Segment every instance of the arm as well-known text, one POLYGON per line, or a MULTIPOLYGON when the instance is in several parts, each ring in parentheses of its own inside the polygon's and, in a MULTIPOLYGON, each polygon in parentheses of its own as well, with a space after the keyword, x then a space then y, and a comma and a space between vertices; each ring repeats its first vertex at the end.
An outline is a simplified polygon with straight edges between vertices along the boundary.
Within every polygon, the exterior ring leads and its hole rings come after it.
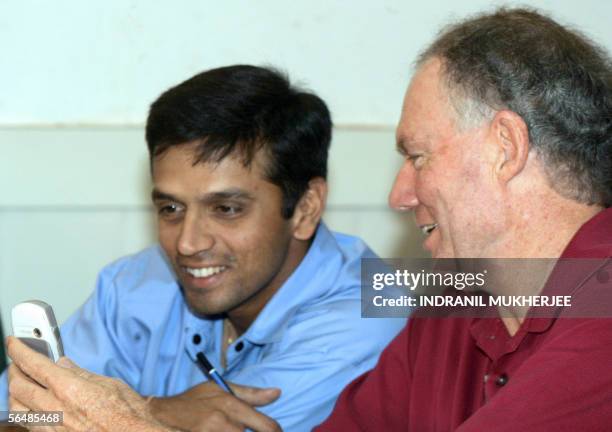
MULTIPOLYGON (((58 430, 73 432, 107 431, 162 432, 175 432, 172 428, 159 422, 152 414, 155 408, 148 405, 148 402, 120 380, 96 375, 79 368, 64 356, 56 365, 45 357, 29 349, 17 339, 10 337, 7 342, 8 352, 14 362, 9 371, 11 409, 22 411, 63 411, 63 423, 58 430)), ((234 403, 226 398, 217 398, 211 390, 207 403, 199 406, 202 415, 199 421, 193 422, 188 430, 196 432, 218 431, 239 432, 249 427, 256 431, 269 431, 276 432, 280 430, 274 422, 267 419, 272 426, 260 421, 246 424, 235 422, 217 407, 220 402, 225 409, 241 410, 241 404, 250 409, 244 402, 234 403)), ((248 394, 248 390, 235 387, 239 394, 248 394)), ((217 394, 227 395, 218 389, 217 394)))
POLYGON ((150 409, 157 420, 163 423, 183 430, 194 431, 201 425, 215 424, 217 428, 212 430, 225 430, 221 425, 230 425, 240 430, 247 429, 259 432, 278 432, 282 430, 276 421, 258 412, 254 407, 262 406, 276 400, 280 394, 279 389, 261 389, 230 384, 235 396, 228 393, 223 390, 213 382, 206 382, 195 386, 182 394, 163 398, 152 398, 150 402, 150 409))
POLYGON ((375 368, 357 378, 346 387, 340 396, 330 416, 319 426, 314 429, 318 432, 335 431, 359 431, 363 430, 374 431, 384 430, 389 431, 404 430, 407 423, 411 380, 411 371, 408 352, 410 324, 399 334, 383 352, 378 363, 375 368))

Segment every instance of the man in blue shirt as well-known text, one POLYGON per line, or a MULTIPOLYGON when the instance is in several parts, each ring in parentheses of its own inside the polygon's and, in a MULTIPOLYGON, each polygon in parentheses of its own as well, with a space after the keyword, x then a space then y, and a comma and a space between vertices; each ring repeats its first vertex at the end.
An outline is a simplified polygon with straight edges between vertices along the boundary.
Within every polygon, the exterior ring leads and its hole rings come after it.
MULTIPOLYGON (((82 367, 96 373, 120 378, 143 396, 151 396, 148 407, 158 421, 173 427, 195 431, 212 415, 218 431, 231 428, 274 429, 268 418, 254 410, 252 405, 290 431, 310 430, 328 416, 339 393, 352 379, 374 366, 381 350, 403 326, 403 320, 363 320, 360 316, 360 259, 374 254, 357 238, 331 233, 320 220, 327 199, 326 170, 332 123, 325 103, 315 95, 293 88, 285 77, 272 70, 248 66, 233 66, 206 71, 165 92, 151 105, 146 130, 154 186, 152 197, 158 216, 159 245, 115 262, 101 272, 94 295, 61 327, 66 354, 82 367), (203 353, 228 382, 269 389, 262 390, 234 386, 238 399, 207 381, 197 362, 197 353, 203 353)), ((4 376, 0 389, 6 410, 6 380, 4 376)), ((26 402, 15 395, 14 408, 26 402)))

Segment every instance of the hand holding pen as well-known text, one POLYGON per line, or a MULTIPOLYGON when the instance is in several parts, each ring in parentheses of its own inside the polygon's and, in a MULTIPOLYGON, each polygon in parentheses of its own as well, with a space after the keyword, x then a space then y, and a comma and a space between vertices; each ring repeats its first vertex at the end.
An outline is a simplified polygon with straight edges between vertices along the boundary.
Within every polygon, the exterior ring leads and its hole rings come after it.
POLYGON ((234 392, 232 390, 227 383, 226 383, 218 372, 211 364, 206 357, 203 352, 198 352, 196 356, 199 364, 201 366, 208 378, 215 382, 217 385, 225 391, 235 396, 234 392))
POLYGON ((277 432, 281 430, 277 422, 273 419, 256 410, 255 407, 267 405, 277 400, 281 390, 272 388, 264 389, 234 384, 230 387, 221 377, 219 373, 211 364, 203 353, 196 354, 197 363, 209 379, 180 394, 165 398, 152 398, 149 405, 151 413, 160 421, 169 426, 184 430, 239 430, 248 429, 258 432, 277 432))

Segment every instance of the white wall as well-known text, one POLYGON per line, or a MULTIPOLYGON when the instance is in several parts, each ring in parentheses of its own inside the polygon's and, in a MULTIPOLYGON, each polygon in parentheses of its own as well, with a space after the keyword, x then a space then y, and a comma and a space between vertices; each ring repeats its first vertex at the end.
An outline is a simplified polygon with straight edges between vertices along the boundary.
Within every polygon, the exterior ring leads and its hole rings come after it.
MULTIPOLYGON (((444 23, 501 3, 481 0, 412 2, 406 1, 329 1, 236 0, 214 1, 185 0, 181 2, 108 0, 103 2, 10 0, 0 2, 0 161, 0 313, 7 328, 10 306, 24 299, 38 297, 53 303, 61 322, 92 290, 97 269, 122 254, 133 252, 154 241, 154 227, 148 208, 148 176, 142 126, 150 102, 163 90, 206 68, 234 63, 272 64, 284 69, 328 101, 336 124, 330 164, 331 196, 326 218, 335 229, 360 234, 383 256, 419 254, 418 234, 407 228, 412 222, 386 210, 386 195, 399 161, 393 152, 393 131, 413 58, 444 23)), ((539 1, 526 2, 548 11, 563 23, 571 23, 612 49, 612 2, 592 0, 539 1)))
MULTIPOLYGON (((2 55, 0 109, 0 124, 142 124, 149 103, 164 89, 203 69, 235 63, 274 64, 287 70, 295 79, 304 81, 328 101, 338 124, 357 124, 394 125, 402 96, 410 71, 409 67, 419 49, 431 40, 442 24, 501 3, 484 0, 453 1, 449 0, 412 1, 406 0, 225 0, 221 1, 189 0, 116 0, 94 1, 68 0, 5 0, 0 3, 0 51, 2 55)), ((612 4, 605 0, 542 0, 524 2, 550 11, 563 22, 573 23, 602 43, 612 44, 612 4)))

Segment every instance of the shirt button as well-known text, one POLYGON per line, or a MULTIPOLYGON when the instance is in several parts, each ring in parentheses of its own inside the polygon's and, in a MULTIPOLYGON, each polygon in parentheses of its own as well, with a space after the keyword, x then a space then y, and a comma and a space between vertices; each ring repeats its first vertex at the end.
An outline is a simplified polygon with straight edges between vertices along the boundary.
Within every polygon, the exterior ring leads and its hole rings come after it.
POLYGON ((238 353, 239 352, 244 348, 244 343, 241 341, 236 344, 235 349, 238 353))
POLYGON ((192 339, 193 344, 197 345, 200 344, 200 343, 202 339, 200 335, 199 334, 195 334, 192 339))
POLYGON ((495 384, 500 387, 503 387, 508 381, 508 377, 506 373, 502 374, 496 379, 495 384))

